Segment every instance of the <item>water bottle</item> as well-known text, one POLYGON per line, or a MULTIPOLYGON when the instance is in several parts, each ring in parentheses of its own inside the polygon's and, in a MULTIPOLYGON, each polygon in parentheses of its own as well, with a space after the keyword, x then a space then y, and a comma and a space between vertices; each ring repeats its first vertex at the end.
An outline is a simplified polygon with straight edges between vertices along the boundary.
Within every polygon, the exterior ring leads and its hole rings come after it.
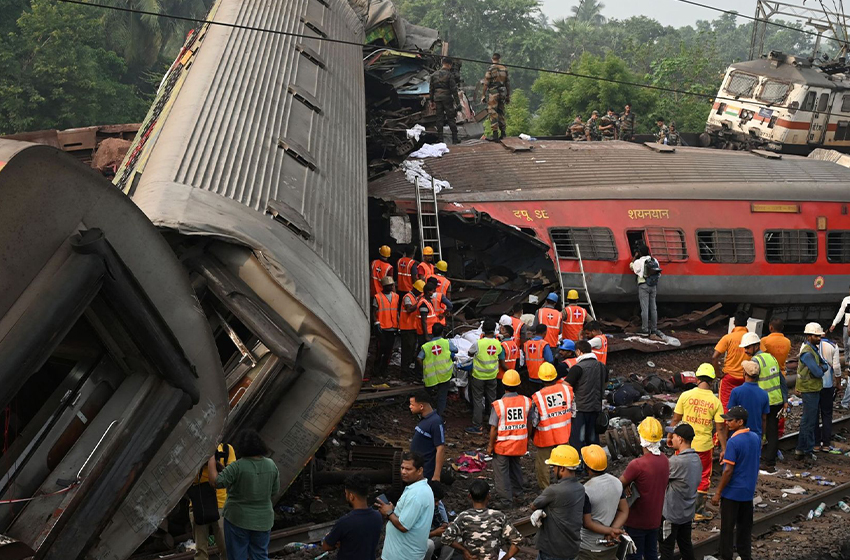
POLYGON ((838 506, 842 511, 846 513, 850 513, 850 505, 847 504, 843 501, 839 501, 838 506))
POLYGON ((799 528, 795 526, 783 526, 782 529, 783 532, 791 532, 799 530, 799 528))
POLYGON ((814 517, 819 517, 822 515, 826 508, 826 504, 822 502, 814 511, 814 517))
POLYGON ((814 517, 814 510, 810 510, 806 516, 807 520, 812 520, 814 517))

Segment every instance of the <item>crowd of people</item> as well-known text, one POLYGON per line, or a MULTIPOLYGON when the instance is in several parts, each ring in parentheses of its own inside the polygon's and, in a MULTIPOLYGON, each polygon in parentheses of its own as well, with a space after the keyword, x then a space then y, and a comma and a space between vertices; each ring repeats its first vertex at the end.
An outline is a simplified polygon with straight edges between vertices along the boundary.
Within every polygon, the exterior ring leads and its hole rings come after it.
MULTIPOLYGON (((629 142, 634 141, 636 117, 632 111, 630 104, 626 104, 622 113, 618 114, 610 107, 602 116, 598 111, 594 110, 585 122, 579 114, 568 127, 566 134, 574 141, 606 141, 621 140, 629 142)), ((656 143, 674 146, 684 145, 682 139, 676 127, 675 121, 666 126, 664 117, 657 117, 656 124, 658 129, 655 134, 656 143)))

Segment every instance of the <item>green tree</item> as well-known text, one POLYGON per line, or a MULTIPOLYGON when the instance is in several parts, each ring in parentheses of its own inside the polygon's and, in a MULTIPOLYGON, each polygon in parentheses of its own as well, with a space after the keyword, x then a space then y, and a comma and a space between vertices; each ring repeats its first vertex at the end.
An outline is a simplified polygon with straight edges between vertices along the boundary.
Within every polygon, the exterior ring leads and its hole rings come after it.
POLYGON ((604 3, 600 2, 597 0, 581 0, 580 4, 571 7, 571 11, 574 15, 573 16, 577 21, 590 23, 594 25, 601 25, 605 23, 606 19, 601 12, 605 7, 604 3))
POLYGON ((506 134, 509 136, 517 136, 522 133, 531 133, 531 114, 529 106, 529 99, 522 90, 515 90, 512 94, 511 103, 506 106, 506 134))
POLYGON ((120 57, 102 46, 101 14, 89 7, 56 3, 49 0, 32 0, 30 10, 23 12, 17 20, 15 32, 0 37, 0 132, 9 133, 31 130, 138 121, 144 114, 148 104, 133 86, 121 82, 126 79, 126 66, 120 57))

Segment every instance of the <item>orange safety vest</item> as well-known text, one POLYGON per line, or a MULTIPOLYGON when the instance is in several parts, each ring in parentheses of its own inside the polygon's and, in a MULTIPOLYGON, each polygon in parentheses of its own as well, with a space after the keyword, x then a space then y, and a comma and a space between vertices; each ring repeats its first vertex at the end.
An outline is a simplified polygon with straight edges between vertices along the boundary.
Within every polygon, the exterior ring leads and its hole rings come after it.
POLYGON ((568 358, 563 361, 564 364, 566 364, 567 368, 570 369, 577 363, 577 358, 568 358))
POLYGON ((567 340, 578 341, 587 316, 587 311, 583 308, 577 305, 568 305, 564 311, 564 318, 562 326, 562 339, 567 340))
POLYGON ((434 265, 435 264, 423 261, 419 263, 417 269, 417 273, 419 277, 427 281, 428 278, 435 275, 434 265))
POLYGON ((601 350, 593 349, 593 352, 596 356, 599 361, 603 364, 607 364, 608 346, 608 342, 607 337, 603 334, 604 335, 599 335, 593 338, 600 339, 601 343, 601 350))
POLYGON ((416 321, 416 327, 417 334, 422 335, 427 334, 422 331, 422 327, 421 314, 419 309, 423 304, 427 306, 428 310, 426 321, 426 326, 428 330, 428 334, 430 335, 432 331, 433 325, 437 323, 437 314, 430 300, 422 295, 417 302, 416 321))
POLYGON ((378 259, 373 261, 370 268, 371 272, 371 296, 382 292, 381 279, 388 275, 392 276, 393 267, 387 262, 378 259))
POLYGON ((447 296, 450 285, 450 281, 443 276, 438 275, 434 275, 433 278, 437 279, 437 286, 432 297, 432 302, 437 313, 438 317, 438 322, 444 326, 446 325, 446 319, 445 315, 446 307, 442 300, 442 296, 447 296))
POLYGON ((544 348, 546 344, 546 339, 541 340, 530 340, 526 341, 523 347, 525 358, 526 367, 530 378, 535 380, 539 379, 538 374, 538 370, 544 361, 544 348))
POLYGON ((377 306, 376 320, 379 322, 381 330, 399 329, 399 307, 400 297, 394 291, 387 294, 381 293, 374 295, 377 306))
POLYGON ((514 331, 513 339, 518 346, 522 344, 521 337, 522 327, 526 324, 518 318, 511 317, 512 324, 514 331))
MULTIPOLYGON (((519 355, 519 347, 515 340, 511 339, 501 341, 501 344, 505 352, 505 364, 508 369, 516 369, 516 365, 519 355)), ((506 370, 503 370, 500 366, 497 378, 502 379, 506 370)))
POLYGON ((413 289, 412 269, 416 261, 414 259, 407 257, 402 257, 397 261, 398 277, 397 288, 399 292, 408 292, 413 289))
POLYGON ((558 344, 558 338, 561 328, 561 314, 556 309, 545 307, 539 309, 537 313, 537 319, 539 324, 543 324, 547 326, 547 331, 544 340, 548 343, 551 348, 556 348, 558 344))
POLYGON ((555 383, 533 394, 533 399, 539 414, 540 419, 533 436, 533 441, 536 447, 552 447, 568 443, 571 431, 572 408, 574 399, 573 389, 567 383, 555 383))
POLYGON ((504 456, 523 456, 528 450, 528 417, 532 401, 527 397, 518 395, 516 396, 506 396, 492 403, 498 419, 497 426, 497 433, 495 447, 495 453, 504 456))
POLYGON ((420 317, 417 303, 419 298, 411 292, 408 292, 402 299, 402 305, 400 308, 400 317, 399 322, 401 330, 416 330, 417 326, 420 322, 420 317), (410 312, 404 310, 404 305, 415 307, 414 311, 410 312))

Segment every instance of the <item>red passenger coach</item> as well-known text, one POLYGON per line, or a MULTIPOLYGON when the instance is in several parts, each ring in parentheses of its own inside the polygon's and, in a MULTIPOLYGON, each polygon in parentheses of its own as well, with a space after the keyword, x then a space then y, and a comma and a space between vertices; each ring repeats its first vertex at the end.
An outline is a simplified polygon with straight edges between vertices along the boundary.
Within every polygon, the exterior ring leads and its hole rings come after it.
MULTIPOLYGON (((452 152, 441 158, 424 160, 424 169, 436 178, 449 181, 453 188, 440 192, 441 216, 455 214, 469 221, 487 218, 518 229, 549 246, 550 259, 559 262, 566 286, 575 285, 579 247, 592 299, 601 302, 635 300, 636 280, 628 265, 636 244, 644 240, 664 270, 657 295, 667 301, 741 302, 772 305, 831 303, 846 295, 850 281, 850 170, 834 163, 765 152, 743 152, 621 143, 577 143, 562 141, 525 142, 509 138, 502 144, 480 144, 452 147, 452 152)), ((386 201, 415 216, 415 189, 399 171, 372 181, 369 195, 386 201)))

